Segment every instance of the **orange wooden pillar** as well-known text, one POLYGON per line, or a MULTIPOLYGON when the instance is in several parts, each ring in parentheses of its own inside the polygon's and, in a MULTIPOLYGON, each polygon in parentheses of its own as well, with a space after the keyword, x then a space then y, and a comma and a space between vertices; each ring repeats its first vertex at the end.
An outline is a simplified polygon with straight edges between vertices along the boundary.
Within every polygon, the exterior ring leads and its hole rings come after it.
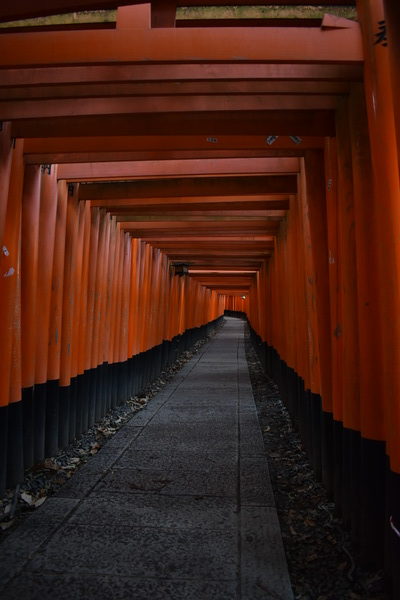
POLYGON ((161 276, 161 287, 160 310, 160 338, 162 341, 163 348, 162 353, 162 367, 164 368, 170 364, 171 360, 171 341, 168 336, 168 322, 167 322, 170 309, 170 286, 169 263, 166 255, 162 255, 161 276))
POLYGON ((129 307, 129 325, 128 346, 131 363, 130 371, 132 376, 130 377, 131 383, 130 394, 134 395, 139 391, 138 386, 139 379, 138 374, 138 336, 139 318, 138 314, 139 300, 139 292, 140 254, 141 246, 140 241, 136 238, 132 238, 131 243, 132 247, 131 252, 130 294, 129 307))
POLYGON ((109 214, 107 214, 105 220, 105 229, 104 252, 102 280, 102 297, 100 310, 99 351, 99 362, 101 373, 101 409, 102 417, 111 408, 112 402, 112 398, 110 381, 109 354, 109 329, 111 304, 110 273, 110 268, 112 257, 111 251, 112 243, 112 229, 116 227, 109 214))
POLYGON ((153 276, 154 286, 153 315, 154 313, 153 329, 154 333, 153 344, 155 347, 155 367, 154 378, 158 376, 162 370, 163 360, 162 351, 163 353, 163 344, 162 346, 163 339, 161 331, 161 327, 163 318, 162 293, 161 284, 162 286, 162 252, 158 249, 154 249, 154 260, 155 258, 153 276))
POLYGON ((326 444, 326 440, 322 440, 322 412, 328 411, 331 404, 331 383, 332 375, 331 371, 330 320, 330 309, 327 234, 327 216, 325 198, 325 184, 324 161, 322 151, 306 151, 304 163, 307 191, 307 200, 310 225, 310 234, 313 264, 315 275, 315 286, 312 296, 316 304, 316 322, 318 334, 317 338, 320 382, 320 392, 312 398, 313 410, 314 467, 317 473, 321 475, 321 443, 326 444))
POLYGON ((108 216, 105 210, 100 209, 96 265, 94 284, 93 313, 93 327, 92 334, 91 355, 92 367, 95 381, 93 401, 94 401, 94 420, 96 421, 100 419, 103 413, 105 401, 104 370, 102 366, 104 361, 103 346, 104 316, 104 299, 106 291, 105 286, 105 277, 107 233, 107 226, 108 216))
MULTIPOLYGON (((85 268, 86 250, 85 232, 86 232, 86 202, 79 202, 78 211, 76 259, 75 280, 75 297, 73 313, 72 348, 71 371, 71 382, 72 388, 71 392, 76 399, 76 435, 86 430, 84 426, 84 410, 86 398, 86 386, 84 381, 83 370, 80 359, 80 338, 85 335, 85 313, 84 309, 85 303, 84 297, 86 288, 85 286, 87 279, 85 268)), ((68 185, 68 194, 77 194, 76 186, 68 185)))
POLYGON ((341 359, 339 366, 341 373, 341 384, 342 422, 335 421, 335 430, 339 437, 335 437, 335 450, 340 443, 342 447, 341 489, 336 491, 337 502, 342 509, 343 518, 348 525, 353 521, 353 530, 355 534, 358 526, 360 495, 360 407, 359 384, 359 347, 358 324, 357 272, 356 251, 354 197, 352 163, 347 100, 342 99, 339 105, 336 117, 338 171, 337 188, 337 223, 339 254, 338 271, 340 318, 335 326, 335 335, 342 337, 341 359))
POLYGON ((59 391, 61 348, 63 296, 64 272, 64 263, 66 228, 67 202, 67 187, 65 182, 58 182, 55 201, 57 206, 55 232, 51 289, 49 331, 49 349, 47 383, 46 412, 45 454, 50 457, 56 452, 59 446, 59 391))
POLYGON ((149 316, 149 305, 150 283, 151 263, 152 257, 151 246, 145 242, 143 242, 143 248, 141 269, 140 278, 140 304, 139 315, 140 313, 139 329, 140 351, 145 352, 148 348, 148 331, 147 327, 149 316))
MULTIPOLYGON (((308 359, 309 380, 305 380, 304 400, 301 415, 303 440, 317 474, 320 472, 320 428, 318 432, 317 416, 321 409, 321 369, 319 339, 318 306, 317 288, 316 253, 320 254, 322 261, 324 256, 324 248, 321 241, 313 228, 315 223, 312 219, 315 211, 315 203, 319 202, 321 223, 325 223, 320 193, 317 198, 313 196, 321 190, 313 190, 311 181, 314 177, 319 183, 322 175, 312 169, 312 162, 306 166, 305 160, 301 159, 301 171, 299 177, 299 199, 301 215, 303 239, 302 250, 304 254, 305 278, 305 310, 307 317, 307 335, 306 344, 308 359)), ((312 157, 315 163, 316 158, 312 157)))
POLYGON ((183 334, 185 327, 186 302, 185 291, 185 278, 182 276, 178 276, 178 316, 179 314, 178 321, 178 330, 179 336, 183 334))
MULTIPOLYGON (((74 313, 74 307, 77 300, 75 287, 76 283, 75 272, 77 254, 78 212, 78 201, 74 190, 70 190, 67 196, 65 246, 65 255, 63 279, 63 294, 62 325, 61 337, 59 406, 60 426, 59 431, 61 448, 67 445, 73 438, 75 434, 74 417, 74 399, 71 388, 73 341, 74 313)), ((60 192, 66 195, 65 182, 60 182, 60 192)))
POLYGON ((51 293, 57 203, 57 187, 56 174, 54 165, 47 165, 42 168, 39 228, 38 265, 39 263, 37 282, 36 318, 37 330, 36 347, 34 405, 35 417, 35 461, 43 460, 45 454, 45 435, 48 367, 51 293))
POLYGON ((338 436, 334 434, 334 429, 339 428, 343 418, 342 390, 343 386, 343 373, 341 368, 343 349, 343 338, 340 327, 341 311, 339 267, 341 258, 338 235, 338 171, 336 138, 326 138, 324 155, 325 167, 327 226, 328 260, 329 293, 330 301, 330 331, 331 353, 331 385, 330 398, 325 400, 323 427, 325 439, 323 446, 323 480, 329 492, 333 494, 334 489, 341 489, 342 462, 341 455, 341 443, 338 443, 338 436))
POLYGON ((151 247, 147 242, 142 242, 142 257, 140 269, 139 290, 139 311, 138 315, 139 321, 139 326, 138 330, 139 336, 139 347, 140 351, 139 368, 140 375, 139 380, 139 388, 143 389, 147 383, 148 379, 149 365, 148 357, 145 353, 148 348, 148 332, 147 327, 149 316, 149 304, 150 284, 151 264, 152 256, 151 247))
POLYGON ((4 228, 0 259, 0 312, 1 316, 0 331, 0 430, 1 437, 0 445, 0 489, 4 490, 7 481, 9 485, 13 485, 23 478, 23 446, 22 423, 21 378, 19 359, 21 339, 20 320, 20 256, 21 212, 24 170, 23 161, 23 141, 17 141, 13 152, 9 180, 4 182, 7 192, 6 209, 4 217, 4 228))
POLYGON ((11 123, 7 122, 3 122, 1 125, 0 134, 0 180, 1 184, 0 189, 0 244, 3 245, 3 237, 6 220, 8 197, 13 150, 13 141, 11 138, 11 123))
MULTIPOLYGON (((400 435, 400 403, 398 395, 396 404, 396 398, 392 396, 392 406, 389 412, 390 434, 389 461, 387 505, 386 519, 389 519, 389 527, 386 538, 386 564, 391 565, 392 597, 400 596, 400 576, 398 566, 400 562, 400 435)), ((398 163, 400 167, 400 113, 398 105, 400 94, 400 46, 398 42, 400 34, 400 4, 393 0, 384 0, 385 15, 385 24, 387 28, 387 48, 390 59, 390 74, 396 131, 398 163)))
POLYGON ((167 260, 166 275, 167 295, 167 305, 168 311, 166 311, 165 320, 165 339, 171 341, 170 360, 174 360, 174 346, 173 339, 174 335, 173 330, 174 308, 174 297, 175 291, 174 278, 170 264, 169 260, 167 260))
POLYGON ((88 358, 86 352, 87 326, 88 283, 89 275, 90 230, 91 220, 91 210, 89 202, 83 202, 80 213, 80 234, 82 237, 82 263, 81 278, 80 295, 78 300, 80 305, 80 313, 79 322, 75 324, 79 331, 77 352, 78 377, 79 378, 78 387, 79 392, 78 396, 80 404, 81 425, 82 431, 86 431, 88 427, 89 396, 90 390, 90 379, 88 375, 89 369, 88 358))
POLYGON ((79 193, 77 184, 68 187, 68 204, 67 221, 69 238, 68 242, 71 253, 69 266, 66 260, 64 275, 65 279, 69 281, 69 296, 64 295, 64 302, 69 299, 69 303, 65 316, 67 320, 68 330, 62 340, 67 342, 67 347, 64 343, 63 351, 69 350, 64 377, 63 386, 69 408, 68 415, 68 436, 70 440, 82 431, 85 414, 87 384, 83 380, 80 364, 80 336, 84 334, 86 324, 84 320, 87 316, 83 309, 86 307, 87 291, 85 274, 86 270, 87 251, 86 230, 87 224, 86 207, 84 203, 78 201, 79 193), (86 293, 86 299, 82 295, 86 293))
POLYGON ((33 399, 35 378, 36 315, 38 254, 41 170, 39 165, 30 165, 25 167, 24 180, 24 186, 22 200, 21 235, 23 242, 21 246, 21 338, 23 342, 23 350, 21 358, 22 380, 22 385, 24 452, 24 465, 26 469, 32 466, 34 458, 34 403, 33 399))
POLYGON ((117 308, 117 281, 119 254, 119 245, 117 244, 119 237, 119 230, 117 226, 115 218, 112 218, 110 222, 110 239, 109 260, 108 283, 109 292, 108 301, 109 305, 108 310, 108 330, 106 335, 107 351, 108 390, 110 397, 110 404, 112 407, 116 406, 118 398, 118 384, 117 373, 118 365, 115 361, 114 351, 115 337, 116 335, 115 324, 117 308))
POLYGON ((172 355, 174 360, 176 359, 178 350, 179 321, 179 306, 180 278, 172 273, 170 271, 170 276, 171 280, 170 284, 171 294, 171 309, 168 317, 169 331, 169 336, 173 343, 173 350, 172 355))
POLYGON ((291 376, 296 380, 292 383, 297 387, 294 391, 295 395, 294 406, 295 423, 300 427, 301 419, 301 413, 304 395, 307 383, 305 383, 310 381, 310 367, 308 358, 307 343, 308 330, 307 323, 307 313, 305 305, 305 289, 306 285, 305 266, 305 254, 303 250, 303 236, 302 207, 299 197, 291 197, 290 204, 290 214, 289 223, 291 230, 290 235, 293 245, 292 251, 293 255, 292 259, 294 284, 294 289, 296 332, 295 342, 296 348, 296 362, 294 365, 295 373, 291 376))
POLYGON ((194 285, 192 288, 191 282, 192 284, 191 278, 187 276, 184 276, 185 290, 185 296, 186 300, 185 305, 186 308, 185 313, 185 320, 184 331, 192 329, 193 325, 193 303, 195 292, 194 285))
POLYGON ((155 374, 156 370, 156 362, 155 335, 157 314, 156 313, 158 287, 159 283, 157 280, 157 256, 160 251, 151 247, 150 256, 151 254, 148 287, 147 305, 148 313, 148 317, 146 327, 147 348, 149 365, 149 379, 151 380, 155 374))
MULTIPOLYGON (((400 96, 400 48, 398 41, 400 34, 400 4, 394 0, 384 0, 384 20, 382 32, 386 39, 382 42, 388 44, 384 47, 388 50, 390 66, 390 73, 393 101, 394 107, 398 106, 398 100, 400 96)), ((395 109, 394 114, 396 129, 397 145, 399 158, 400 156, 400 111, 395 109)))
POLYGON ((121 283, 121 322, 120 353, 119 358, 121 365, 121 402, 127 401, 129 395, 128 356, 128 336, 129 314, 129 303, 131 279, 130 280, 132 255, 131 252, 131 241, 128 233, 122 231, 121 240, 123 251, 122 280, 121 283))
MULTIPOLYGON (((363 459, 370 463, 374 472, 383 472, 387 466, 388 478, 387 511, 385 519, 387 542, 387 568, 391 573, 394 597, 400 596, 400 573, 398 567, 400 560, 400 538, 397 532, 400 531, 400 387, 400 320, 398 307, 400 303, 400 202, 399 159, 396 135, 395 108, 393 104, 392 79, 387 45, 382 35, 382 27, 385 23, 383 0, 371 0, 367 2, 357 2, 364 43, 365 66, 364 79, 371 148, 374 201, 379 208, 375 213, 377 232, 379 242, 376 247, 378 269, 376 276, 379 294, 381 344, 379 350, 382 357, 382 371, 383 383, 379 401, 381 407, 380 418, 384 420, 386 444, 386 457, 382 444, 379 440, 363 442, 363 459)), ((372 512, 376 496, 370 499, 372 512)))
MULTIPOLYGON (((149 350, 153 347, 154 325, 154 308, 153 303, 155 290, 153 288, 153 276, 155 269, 155 252, 153 248, 150 244, 147 244, 148 259, 147 262, 147 269, 144 282, 145 294, 145 310, 147 315, 143 330, 143 346, 146 353, 149 350)), ((151 359, 148 360, 147 378, 149 379, 152 368, 151 359)))
POLYGON ((130 238, 131 248, 131 261, 130 284, 129 314, 128 333, 128 350, 130 358, 136 354, 135 342, 136 338, 137 321, 138 291, 138 283, 137 278, 139 254, 139 242, 137 238, 130 238))
POLYGON ((356 218, 355 229, 357 268, 358 331, 359 341, 359 388, 360 402, 361 460, 359 472, 361 477, 360 496, 358 504, 359 528, 357 534, 365 561, 371 560, 380 551, 377 540, 382 539, 383 524, 384 480, 384 472, 382 468, 375 469, 375 464, 368 460, 368 455, 362 449, 368 445, 380 445, 383 453, 384 449, 385 430, 381 404, 377 400, 381 395, 383 387, 380 342, 381 335, 379 305, 379 284, 377 277, 379 270, 376 253, 376 246, 380 243, 376 228, 376 211, 382 210, 377 204, 372 189, 370 147, 363 87, 359 84, 353 84, 349 101, 349 119, 352 151, 354 206, 356 218))
POLYGON ((90 428, 94 424, 95 418, 96 382, 96 375, 93 360, 93 346, 92 342, 93 338, 95 313, 94 312, 96 289, 95 285, 98 254, 99 229, 100 213, 99 209, 95 208, 91 208, 91 218, 90 225, 88 275, 86 311, 86 331, 85 350, 86 376, 88 380, 88 424, 90 428))
POLYGON ((110 317, 110 330, 111 334, 109 344, 109 353, 110 355, 109 362, 111 366, 111 395, 112 405, 115 406, 119 404, 119 393, 120 389, 119 380, 119 372, 120 368, 119 361, 119 329, 121 305, 121 266, 123 259, 121 244, 121 234, 120 229, 116 222, 113 222, 113 233, 112 240, 113 254, 112 258, 113 270, 113 286, 112 293, 113 293, 110 317))

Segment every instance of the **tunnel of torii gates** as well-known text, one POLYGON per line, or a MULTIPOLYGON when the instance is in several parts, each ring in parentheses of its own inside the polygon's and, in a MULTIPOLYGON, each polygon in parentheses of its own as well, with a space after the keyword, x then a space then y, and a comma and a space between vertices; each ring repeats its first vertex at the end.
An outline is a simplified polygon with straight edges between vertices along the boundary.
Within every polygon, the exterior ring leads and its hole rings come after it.
MULTIPOLYGON (((76 27, 4 29, 0 35, 0 235, 1 239, 0 314, 1 490, 22 481, 24 470, 63 447, 112 407, 139 391, 184 349, 214 326, 226 310, 247 314, 256 348, 267 373, 275 379, 315 469, 335 501, 366 563, 384 564, 395 598, 400 598, 400 193, 399 181, 400 99, 400 3, 396 0, 361 0, 357 2, 358 22, 328 14, 322 19, 263 21, 177 21, 176 6, 231 4, 227 2, 158 1, 146 4, 93 0, 15 0, 0 4, 0 21, 85 9, 118 8, 116 23, 76 27)), ((307 0, 307 4, 346 5, 352 1, 307 0)), ((295 0, 268 1, 270 5, 302 4, 295 0)))

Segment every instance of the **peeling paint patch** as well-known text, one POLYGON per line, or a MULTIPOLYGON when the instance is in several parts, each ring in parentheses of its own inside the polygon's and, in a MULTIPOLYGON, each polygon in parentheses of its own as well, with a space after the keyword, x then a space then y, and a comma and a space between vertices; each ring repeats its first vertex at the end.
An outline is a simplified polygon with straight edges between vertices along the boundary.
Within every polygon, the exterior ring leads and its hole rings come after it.
POLYGON ((9 251, 6 246, 3 246, 2 249, 2 251, 5 256, 9 256, 9 251))
POLYGON ((12 267, 11 266, 7 272, 3 274, 3 277, 8 278, 6 277, 10 277, 15 274, 15 269, 12 267))

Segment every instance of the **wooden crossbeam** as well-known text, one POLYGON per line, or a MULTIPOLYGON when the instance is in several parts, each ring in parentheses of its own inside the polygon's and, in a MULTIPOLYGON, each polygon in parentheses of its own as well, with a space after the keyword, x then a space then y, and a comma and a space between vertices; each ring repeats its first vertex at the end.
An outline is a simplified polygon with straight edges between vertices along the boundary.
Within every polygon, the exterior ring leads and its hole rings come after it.
POLYGON ((58 85, 66 85, 77 84, 81 90, 90 89, 85 87, 96 84, 116 86, 122 84, 158 84, 172 83, 176 89, 178 84, 222 85, 226 82, 236 82, 243 86, 243 82, 264 82, 270 85, 277 85, 311 83, 316 81, 324 85, 328 82, 337 82, 361 81, 363 76, 362 65, 357 63, 341 64, 301 64, 296 61, 292 63, 244 63, 237 60, 226 63, 212 63, 193 61, 187 64, 118 64, 118 69, 113 65, 106 64, 102 65, 36 66, 27 68, 20 65, 2 69, 2 76, 0 82, 0 89, 6 90, 8 88, 26 86, 34 93, 36 88, 47 85, 56 90, 58 85))
POLYGON ((319 29, 306 27, 292 28, 270 27, 267 36, 264 28, 241 28, 239 37, 236 29, 220 28, 216 37, 214 28, 178 29, 156 29, 136 28, 132 36, 132 29, 71 31, 51 32, 42 34, 28 33, 4 34, 0 36, 0 67, 20 66, 82 65, 105 63, 160 62, 164 63, 177 62, 240 61, 324 63, 338 62, 347 63, 361 63, 363 59, 361 34, 358 24, 353 29, 331 29, 328 33, 319 29), (196 39, 195 50, 193 44, 194 34, 196 39))
POLYGON ((136 161, 72 164, 59 165, 57 173, 58 178, 70 181, 83 181, 107 179, 128 179, 148 177, 168 177, 173 176, 241 174, 290 173, 295 173, 299 171, 299 163, 297 158, 256 158, 208 159, 190 159, 183 161, 172 160, 152 161, 136 161))
POLYGON ((150 135, 156 136, 195 135, 203 136, 204 140, 217 138, 222 135, 259 135, 261 131, 264 136, 275 135, 335 136, 335 126, 334 111, 328 109, 312 110, 233 110, 221 111, 159 113, 71 116, 44 118, 30 118, 14 121, 12 125, 12 136, 17 138, 97 136, 150 135))
POLYGON ((223 197, 232 195, 271 194, 294 194, 297 190, 297 179, 295 175, 278 175, 260 176, 220 177, 173 178, 162 180, 140 180, 127 182, 93 183, 79 186, 79 197, 83 200, 118 200, 136 198, 173 198, 196 195, 197 197, 217 195, 223 197))

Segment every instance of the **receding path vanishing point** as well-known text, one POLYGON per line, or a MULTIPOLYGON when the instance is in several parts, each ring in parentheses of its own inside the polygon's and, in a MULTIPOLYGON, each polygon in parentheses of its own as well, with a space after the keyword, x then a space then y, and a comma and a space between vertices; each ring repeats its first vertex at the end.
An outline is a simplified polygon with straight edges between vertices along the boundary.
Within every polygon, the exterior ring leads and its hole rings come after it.
POLYGON ((244 350, 243 321, 226 317, 224 326, 151 402, 138 413, 54 496, 50 498, 0 545, 1 600, 32 599, 137 600, 288 600, 293 598, 256 410, 244 350))

